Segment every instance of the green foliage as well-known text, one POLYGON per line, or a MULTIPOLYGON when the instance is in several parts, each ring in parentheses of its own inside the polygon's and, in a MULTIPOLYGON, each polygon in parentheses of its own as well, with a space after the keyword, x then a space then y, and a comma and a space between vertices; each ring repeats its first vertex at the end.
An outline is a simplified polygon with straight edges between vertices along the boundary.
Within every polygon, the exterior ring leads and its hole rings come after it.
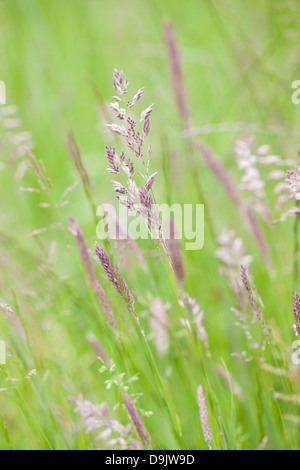
MULTIPOLYGON (((107 370, 100 374, 101 362, 85 336, 91 331, 128 386, 131 395, 141 394, 136 404, 138 409, 153 412, 142 416, 154 449, 206 449, 199 419, 197 388, 202 383, 206 398, 214 445, 218 449, 257 449, 267 436, 267 449, 299 449, 299 381, 297 367, 291 363, 291 345, 294 340, 292 306, 295 283, 294 222, 292 217, 281 224, 260 223, 271 252, 272 267, 266 266, 249 227, 199 153, 192 151, 183 135, 168 71, 168 61, 163 31, 166 20, 172 21, 182 59, 193 124, 201 139, 211 146, 238 183, 241 178, 234 155, 234 142, 244 134, 256 134, 257 145, 270 144, 273 153, 298 163, 300 107, 291 103, 291 84, 297 77, 299 54, 294 54, 296 46, 292 39, 299 36, 299 29, 293 18, 299 14, 299 6, 289 10, 284 1, 188 0, 184 2, 164 1, 28 0, 3 0, 1 6, 0 77, 6 84, 7 104, 17 104, 23 128, 31 133, 37 165, 41 159, 46 172, 33 164, 20 179, 19 159, 11 159, 11 149, 2 147, 3 133, 0 129, 0 303, 9 304, 21 323, 23 333, 0 312, 0 340, 6 341, 7 365, 0 365, 0 449, 90 449, 95 435, 85 435, 83 425, 67 397, 81 395, 97 405, 105 401, 124 425, 128 423, 127 411, 115 405, 121 402, 121 385, 112 381, 107 370), (103 125, 103 101, 109 102, 113 91, 111 77, 115 67, 125 72, 130 82, 130 95, 144 85, 146 103, 156 103, 151 118, 152 169, 159 172, 155 181, 155 196, 158 202, 204 203, 212 225, 206 219, 204 248, 198 252, 185 252, 186 290, 205 312, 204 324, 209 337, 209 351, 193 332, 188 332, 179 321, 184 315, 179 303, 173 274, 163 253, 158 254, 153 241, 138 242, 148 267, 139 264, 134 253, 124 254, 111 242, 104 247, 112 255, 135 298, 135 306, 146 338, 103 273, 100 265, 96 265, 97 275, 111 303, 117 321, 120 338, 116 339, 105 318, 101 305, 87 279, 73 236, 68 231, 69 214, 73 214, 78 220, 89 248, 93 250, 96 238, 95 206, 113 199, 104 146, 110 138, 103 125), (226 225, 243 238, 246 252, 253 256, 251 272, 263 302, 266 322, 271 328, 271 344, 267 344, 263 364, 259 352, 250 363, 231 355, 247 350, 249 345, 231 310, 237 300, 226 278, 220 274, 215 239, 226 225), (163 299, 169 319, 170 350, 162 357, 156 349, 150 326, 150 303, 157 297, 163 299), (65 137, 75 134, 91 182, 92 192, 87 193, 69 155, 65 137), (46 188, 40 186, 34 170, 41 172, 46 188), (38 188, 40 192, 22 192, 19 187, 38 188), (224 365, 225 377, 217 373, 216 365, 224 365), (61 197, 76 180, 77 186, 65 197, 61 197), (274 392, 280 392, 285 399, 274 399, 274 392), (235 394, 234 383, 240 387, 242 394, 235 394), (129 380, 138 373, 138 381, 129 380)), ((268 181, 269 206, 275 210, 276 203, 272 183, 268 181)), ((264 334, 256 324, 256 333, 261 341, 264 334)))

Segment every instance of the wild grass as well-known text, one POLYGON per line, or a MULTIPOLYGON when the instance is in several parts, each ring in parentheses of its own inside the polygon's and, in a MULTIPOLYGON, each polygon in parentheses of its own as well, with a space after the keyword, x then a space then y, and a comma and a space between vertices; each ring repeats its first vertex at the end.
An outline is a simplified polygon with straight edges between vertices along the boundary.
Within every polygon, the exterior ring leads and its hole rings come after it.
POLYGON ((0 339, 6 345, 6 363, 0 366, 0 449, 9 449, 247 449, 299 449, 299 366, 292 361, 292 343, 297 340, 293 324, 299 334, 299 204, 298 129, 299 107, 291 103, 291 84, 297 77, 297 2, 187 0, 183 6, 177 2, 106 2, 86 1, 4 0, 1 14, 0 79, 6 82, 7 104, 0 107, 0 339), (153 202, 205 204, 205 244, 200 251, 187 251, 175 238, 165 241, 157 217, 149 218, 149 205, 153 202), (98 205, 116 201, 116 194, 145 217, 152 240, 97 240, 98 205), (127 123, 120 108, 142 120, 139 138, 132 120, 128 124, 131 134, 116 135, 104 124, 127 123), (112 82, 113 69, 123 70, 130 81, 123 106, 110 97, 121 91, 119 74, 114 73, 115 91, 112 82), (113 146, 126 175, 126 185, 108 171, 117 167, 113 146))

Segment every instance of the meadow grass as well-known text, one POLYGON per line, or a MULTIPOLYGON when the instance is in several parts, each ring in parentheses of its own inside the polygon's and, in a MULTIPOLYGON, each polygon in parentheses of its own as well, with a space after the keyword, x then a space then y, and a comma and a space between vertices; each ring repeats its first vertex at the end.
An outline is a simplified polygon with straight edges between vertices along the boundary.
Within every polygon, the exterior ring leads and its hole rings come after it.
POLYGON ((275 224, 292 204, 278 210, 273 180, 268 180, 269 166, 261 166, 261 173, 249 182, 265 181, 266 202, 262 209, 254 192, 239 189, 243 171, 239 167, 235 141, 255 135, 254 148, 270 144, 269 155, 280 155, 281 163, 271 169, 295 170, 299 158, 298 120, 300 108, 291 102, 291 83, 298 78, 298 2, 270 1, 210 1, 161 2, 56 0, 3 0, 0 21, 0 79, 6 83, 7 106, 17 104, 16 116, 22 120, 22 130, 31 132, 32 149, 23 151, 6 137, 21 130, 9 128, 0 108, 0 241, 0 340, 5 342, 7 359, 0 369, 0 449, 89 449, 95 447, 171 449, 299 449, 299 367, 291 362, 292 344, 295 338, 292 295, 299 290, 298 214, 275 224), (130 81, 128 100, 143 86, 146 90, 136 106, 139 111, 154 103, 147 145, 152 145, 151 170, 157 172, 152 188, 157 203, 205 203, 205 244, 200 251, 184 251, 184 245, 165 246, 152 239, 124 247, 109 240, 101 244, 108 256, 94 253, 98 205, 116 201, 104 145, 115 145, 118 156, 127 143, 118 136, 116 142, 104 124, 113 113, 107 104, 114 93, 112 78, 114 69, 123 70, 130 81), (234 245, 235 262, 224 262, 233 247, 220 236, 224 227, 234 231, 244 248, 234 245), (205 313, 200 332, 191 320, 198 316, 197 303, 205 313), (173 260, 182 253, 185 274, 178 274, 173 260), (112 434, 97 442, 100 420, 112 434), (240 269, 246 255, 251 256, 250 273, 240 269), (245 315, 245 323, 239 322, 233 308, 245 315), (176 75, 177 59, 182 66, 182 75, 176 75), (71 215, 78 221, 69 229, 71 215))

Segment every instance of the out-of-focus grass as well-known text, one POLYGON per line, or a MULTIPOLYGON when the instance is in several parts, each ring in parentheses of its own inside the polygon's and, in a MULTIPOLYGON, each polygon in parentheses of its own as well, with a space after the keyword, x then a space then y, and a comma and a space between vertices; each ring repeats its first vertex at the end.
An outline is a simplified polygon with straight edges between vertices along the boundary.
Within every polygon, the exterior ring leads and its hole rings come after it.
MULTIPOLYGON (((271 143, 273 152, 297 161, 299 108, 291 103, 291 82, 298 78, 291 31, 297 34, 291 13, 282 1, 204 1, 188 0, 184 2, 137 1, 55 0, 3 0, 1 9, 0 78, 6 82, 8 104, 16 102, 25 129, 30 131, 36 144, 34 152, 42 160, 54 184, 51 197, 57 201, 66 188, 78 179, 64 142, 67 132, 74 131, 92 180, 95 203, 111 201, 112 193, 104 155, 105 135, 99 131, 97 101, 90 83, 94 82, 105 101, 112 95, 111 77, 114 67, 123 69, 129 78, 132 92, 144 85, 146 101, 155 103, 151 132, 153 155, 152 167, 159 170, 156 186, 157 200, 164 202, 166 194, 163 172, 162 140, 166 139, 171 157, 175 155, 180 171, 172 183, 173 202, 195 202, 196 198, 189 158, 183 140, 170 84, 163 32, 165 20, 173 22, 182 55, 194 126, 225 123, 244 123, 244 132, 256 124, 258 143, 271 143)), ((16 337, 4 320, 0 318, 1 338, 8 341, 12 357, 7 366, 7 374, 18 382, 7 382, 2 374, 0 389, 15 383, 16 389, 0 392, 0 409, 15 448, 87 448, 90 442, 83 432, 74 431, 75 416, 66 397, 80 393, 97 403, 106 400, 112 407, 119 398, 117 393, 105 391, 103 376, 98 373, 99 364, 85 339, 85 332, 92 331, 99 336, 104 347, 125 372, 124 359, 114 346, 100 308, 87 284, 72 237, 61 231, 53 231, 41 236, 38 242, 28 235, 31 231, 60 221, 66 228, 70 212, 78 218, 92 249, 96 235, 94 219, 80 186, 69 195, 69 206, 53 210, 38 207, 38 203, 45 202, 40 195, 20 193, 13 169, 6 166, 0 171, 0 232, 1 246, 0 297, 18 310, 30 337, 31 347, 16 337), (57 245, 57 258, 49 265, 49 246, 57 245), (38 375, 29 379, 23 379, 33 367, 38 369, 38 375)), ((267 397, 271 388, 280 387, 280 379, 232 359, 230 354, 243 346, 230 309, 233 299, 218 271, 218 264, 214 256, 215 245, 206 226, 204 249, 199 252, 186 252, 187 289, 205 311, 212 358, 207 371, 225 423, 229 427, 231 400, 230 392, 215 374, 212 364, 225 363, 242 388, 244 398, 236 403, 237 425, 235 447, 255 448, 266 434, 269 438, 269 446, 274 448, 291 447, 287 432, 281 429, 279 409, 267 397)), ((215 229, 219 233, 223 225, 230 225, 244 238, 248 252, 254 253, 253 273, 264 300, 268 320, 281 334, 287 349, 292 341, 292 223, 265 229, 276 264, 271 274, 263 264, 252 237, 209 170, 201 165, 199 155, 199 174, 215 229)), ((199 358, 187 340, 175 339, 171 351, 173 373, 166 392, 175 406, 188 448, 203 448, 195 391, 197 386, 203 379, 199 358)), ((144 392, 140 405, 155 412, 146 422, 155 448, 170 448, 177 446, 136 332, 132 326, 132 336, 126 340, 126 359, 130 374, 140 371, 140 379, 135 386, 136 392, 144 392)), ((154 259, 151 263, 152 280, 137 267, 124 273, 136 295, 139 310, 143 312, 148 297, 159 296, 171 302, 169 312, 171 319, 178 308, 161 262, 154 259)), ((213 132, 200 136, 221 155, 226 166, 237 176, 233 149, 235 140, 242 132, 213 132)), ((119 329, 128 322, 128 313, 123 309, 118 311, 119 329)), ((289 431, 295 448, 299 443, 296 425, 290 424, 289 431)), ((169 371, 169 358, 160 361, 160 371, 169 371)), ((0 432, 0 447, 5 449, 8 445, 0 432)), ((117 310, 117 298, 111 293, 117 310)))

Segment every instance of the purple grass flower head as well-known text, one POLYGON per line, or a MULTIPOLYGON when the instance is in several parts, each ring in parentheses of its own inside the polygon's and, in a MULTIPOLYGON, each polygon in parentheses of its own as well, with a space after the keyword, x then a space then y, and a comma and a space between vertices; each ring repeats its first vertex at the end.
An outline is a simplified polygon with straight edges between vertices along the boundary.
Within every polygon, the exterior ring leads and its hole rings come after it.
POLYGON ((153 200, 151 194, 147 191, 149 191, 147 187, 140 186, 142 187, 139 188, 140 202, 141 204, 144 208, 152 210, 151 209, 152 204, 153 206, 153 200))
POLYGON ((124 75, 123 71, 118 71, 116 68, 114 71, 113 78, 113 82, 115 91, 120 95, 124 95, 127 93, 127 89, 129 85, 129 83, 126 76, 124 75))
POLYGON ((79 227, 78 222, 72 215, 69 218, 70 223, 69 226, 69 231, 75 236, 77 245, 82 261, 85 268, 88 280, 91 286, 93 286, 95 278, 96 277, 95 272, 94 265, 91 259, 89 250, 84 238, 83 233, 79 227))
POLYGON ((80 394, 77 399, 72 397, 68 398, 72 403, 76 405, 75 412, 79 413, 82 417, 82 418, 86 420, 90 417, 103 417, 108 418, 109 414, 109 412, 106 403, 103 403, 99 405, 96 405, 91 402, 87 400, 84 400, 82 395, 80 394))
POLYGON ((114 133, 121 136, 126 136, 127 134, 126 127, 124 125, 114 124, 106 124, 104 125, 114 133))
POLYGON ((122 292, 119 281, 119 275, 117 271, 115 266, 112 263, 109 257, 103 248, 96 242, 95 249, 96 255, 97 255, 99 259, 103 269, 112 285, 113 285, 119 294, 122 295, 122 292))
POLYGON ((255 197, 259 199, 265 199, 265 184, 261 176, 259 171, 256 166, 258 159, 254 152, 253 145, 254 145, 255 137, 253 136, 246 136, 242 139, 236 141, 235 150, 237 161, 239 167, 243 172, 241 180, 240 189, 254 193, 255 197))
POLYGON ((251 276, 247 267, 242 265, 241 268, 241 279, 243 283, 248 299, 253 311, 254 316, 259 322, 265 334, 267 341, 269 341, 269 330, 265 323, 260 305, 261 303, 261 298, 257 290, 253 280, 251 276))
POLYGON ((208 413, 206 401, 203 391, 203 389, 201 385, 200 384, 197 390, 198 396, 199 413, 202 430, 205 442, 206 442, 210 450, 212 449, 211 445, 212 439, 212 435, 210 427, 208 413))
POLYGON ((152 174, 148 179, 146 185, 145 183, 145 188, 147 192, 149 192, 154 182, 155 178, 155 176, 156 176, 158 172, 156 172, 152 174))
POLYGON ((96 242, 95 251, 99 259, 103 269, 111 283, 125 302, 127 308, 134 316, 137 320, 137 315, 134 308, 134 303, 135 299, 123 277, 121 275, 117 267, 111 261, 109 257, 103 248, 96 242))
MULTIPOLYGON (((122 125, 116 124, 106 124, 110 129, 121 136, 124 143, 129 151, 133 153, 138 160, 142 171, 136 170, 145 182, 139 187, 135 181, 135 168, 131 159, 125 153, 122 149, 119 157, 114 147, 106 146, 106 154, 109 164, 108 172, 115 174, 119 174, 125 177, 126 183, 113 181, 114 190, 120 203, 121 204, 140 215, 144 220, 149 233, 153 239, 163 247, 166 252, 166 247, 163 235, 161 219, 152 193, 152 189, 157 172, 154 173, 149 176, 149 171, 150 159, 152 154, 151 145, 145 150, 145 142, 150 130, 150 115, 154 109, 152 104, 142 111, 139 124, 138 120, 130 115, 127 115, 126 119, 122 125), (144 159, 144 151, 147 156, 147 160, 144 159)), ((142 87, 134 97, 132 101, 126 103, 127 109, 128 113, 136 102, 141 99, 144 90, 142 87)), ((119 89, 123 81, 124 77, 123 73, 115 72, 114 79, 114 87, 119 89)), ((110 106, 118 113, 120 109, 120 100, 116 100, 110 106)))
POLYGON ((143 127, 143 131, 144 137, 147 137, 150 131, 150 120, 148 117, 144 123, 143 127))
POLYGON ((131 398, 128 394, 124 393, 122 396, 126 407, 129 414, 138 434, 140 437, 144 445, 145 446, 149 448, 150 447, 151 439, 144 425, 142 417, 139 414, 136 408, 134 403, 131 398))
POLYGON ((296 201, 300 201, 300 165, 297 165, 295 170, 288 170, 286 178, 287 188, 290 193, 291 198, 292 198, 296 201))
POLYGON ((139 449, 142 447, 137 445, 137 441, 131 437, 132 433, 132 427, 130 424, 126 425, 121 424, 120 422, 110 416, 109 410, 106 403, 103 403, 99 405, 94 404, 90 401, 84 400, 81 394, 77 398, 69 397, 69 399, 75 406, 75 412, 81 415, 84 425, 86 434, 94 433, 100 430, 100 432, 95 439, 100 442, 101 448, 108 448, 121 447, 122 450, 139 449))
POLYGON ((112 181, 114 188, 114 192, 122 194, 127 194, 128 192, 128 190, 117 181, 112 181))
POLYGON ((144 109, 141 113, 140 122, 147 121, 149 117, 153 110, 153 106, 155 105, 151 104, 148 108, 144 109))
POLYGON ((117 157, 115 148, 110 146, 111 145, 106 145, 105 148, 106 152, 106 156, 109 164, 109 169, 107 170, 111 173, 113 173, 118 174, 120 171, 118 166, 117 165, 117 157))
POLYGON ((141 97, 144 91, 144 87, 142 87, 142 88, 138 90, 138 92, 134 96, 131 102, 127 102, 127 106, 128 108, 132 108, 141 97))
POLYGON ((125 158, 125 155, 123 151, 121 153, 119 157, 114 147, 106 145, 106 154, 109 164, 108 172, 115 174, 119 174, 121 170, 125 176, 129 179, 133 176, 134 172, 134 166, 130 158, 125 158))
MULTIPOLYGON (((246 136, 236 142, 235 151, 239 168, 244 172, 241 179, 240 189, 248 192, 252 197, 251 202, 251 206, 263 219, 269 223, 273 222, 270 208, 266 202, 265 184, 264 179, 261 174, 261 169, 275 164, 275 169, 271 169, 267 175, 267 179, 272 180, 280 180, 285 176, 285 172, 279 168, 290 164, 289 160, 284 160, 277 155, 269 155, 270 146, 265 145, 255 148, 255 136, 246 136)), ((281 192, 287 190, 287 182, 284 183, 280 182, 274 190, 275 195, 281 192)))
POLYGON ((111 103, 110 104, 111 108, 117 113, 117 118, 121 119, 119 120, 124 120, 126 117, 126 109, 124 108, 120 108, 118 101, 116 101, 111 103))
MULTIPOLYGON (((266 145, 255 148, 255 137, 251 136, 246 136, 236 142, 235 151, 239 168, 243 171, 240 188, 241 189, 248 192, 252 197, 251 202, 251 207, 265 220, 269 223, 273 222, 271 212, 266 200, 265 185, 264 179, 261 175, 261 169, 275 164, 275 169, 270 169, 266 179, 273 180, 280 180, 286 174, 278 167, 283 167, 290 164, 289 160, 284 160, 277 155, 269 155, 270 146, 266 145)), ((287 183, 280 182, 273 191, 277 194, 287 189, 287 183)))
POLYGON ((293 314, 295 318, 295 329, 297 336, 300 336, 300 295, 296 292, 295 292, 293 300, 293 314))
POLYGON ((246 136, 243 140, 239 140, 236 142, 235 151, 237 158, 238 166, 243 172, 241 179, 240 189, 246 191, 253 192, 258 199, 265 199, 265 184, 261 177, 260 172, 256 167, 257 158, 252 152, 252 148, 254 141, 254 137, 246 136))

